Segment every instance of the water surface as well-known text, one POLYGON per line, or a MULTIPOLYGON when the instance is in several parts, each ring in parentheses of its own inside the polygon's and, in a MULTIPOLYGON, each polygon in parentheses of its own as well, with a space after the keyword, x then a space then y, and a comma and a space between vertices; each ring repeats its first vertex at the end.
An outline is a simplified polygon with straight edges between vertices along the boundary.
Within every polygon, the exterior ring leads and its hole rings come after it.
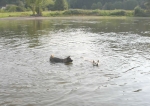
POLYGON ((149 106, 150 104, 149 100, 150 96, 150 54, 149 56, 150 48, 150 19, 138 18, 80 18, 62 18, 58 19, 50 18, 52 19, 24 20, 0 20, 0 93, 0 106, 149 106), (60 63, 56 64, 53 64, 48 61, 51 54, 57 57, 64 58, 70 55, 73 60, 73 64, 66 65, 60 63), (99 67, 93 67, 90 61, 94 60, 100 60, 99 67))

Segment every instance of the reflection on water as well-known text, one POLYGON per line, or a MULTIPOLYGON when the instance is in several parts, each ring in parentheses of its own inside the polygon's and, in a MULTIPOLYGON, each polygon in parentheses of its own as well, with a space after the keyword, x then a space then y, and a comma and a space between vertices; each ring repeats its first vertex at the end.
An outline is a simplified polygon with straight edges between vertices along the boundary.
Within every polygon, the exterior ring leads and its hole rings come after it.
POLYGON ((31 20, 0 20, 0 65, 1 63, 0 72, 0 106, 7 106, 47 106, 99 106, 101 105, 106 106, 149 106, 150 104, 149 100, 150 96, 149 88, 150 79, 149 81, 150 73, 150 54, 149 56, 150 48, 150 19, 144 19, 133 18, 125 19, 95 19, 85 18, 66 19, 31 20), (60 64, 53 64, 49 63, 49 58, 51 54, 63 58, 70 55, 73 60, 73 64, 68 65, 60 64), (94 60, 100 60, 99 67, 93 67, 90 61, 94 60))

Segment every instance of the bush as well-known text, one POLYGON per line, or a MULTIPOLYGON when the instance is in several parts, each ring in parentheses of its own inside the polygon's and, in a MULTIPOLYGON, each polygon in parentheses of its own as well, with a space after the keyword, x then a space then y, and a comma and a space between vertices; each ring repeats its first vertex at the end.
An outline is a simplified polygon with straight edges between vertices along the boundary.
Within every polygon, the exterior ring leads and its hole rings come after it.
POLYGON ((23 12, 27 10, 23 7, 17 6, 16 9, 17 12, 23 12))
POLYGON ((76 9, 72 9, 64 11, 64 15, 90 15, 99 16, 100 14, 100 10, 96 9, 98 10, 90 10, 76 9))
POLYGON ((126 12, 122 10, 117 10, 109 14, 112 15, 121 16, 125 16, 126 14, 126 12))
POLYGON ((0 13, 2 13, 6 11, 4 9, 0 9, 0 13))
POLYGON ((86 13, 85 10, 77 9, 69 9, 71 10, 67 10, 63 13, 66 15, 84 15, 86 13))
POLYGON ((64 11, 64 13, 62 14, 67 15, 85 15, 100 16, 133 16, 133 11, 118 10, 100 10, 98 9, 94 10, 90 10, 76 9, 72 9, 64 11))
POLYGON ((140 8, 142 7, 136 6, 134 9, 134 15, 137 16, 146 16, 146 14, 144 10, 145 9, 140 8))
POLYGON ((97 10, 93 10, 88 13, 89 15, 93 15, 98 16, 100 15, 100 10, 96 9, 97 10))
POLYGON ((6 7, 6 10, 9 12, 15 12, 17 10, 17 6, 15 5, 10 5, 6 7))
POLYGON ((50 16, 54 16, 52 17, 58 16, 62 16, 63 14, 63 12, 57 11, 50 11, 52 12, 44 13, 43 12, 43 16, 49 17, 50 16))
POLYGON ((9 5, 6 7, 6 11, 11 12, 25 12, 27 10, 23 7, 14 5, 9 5))

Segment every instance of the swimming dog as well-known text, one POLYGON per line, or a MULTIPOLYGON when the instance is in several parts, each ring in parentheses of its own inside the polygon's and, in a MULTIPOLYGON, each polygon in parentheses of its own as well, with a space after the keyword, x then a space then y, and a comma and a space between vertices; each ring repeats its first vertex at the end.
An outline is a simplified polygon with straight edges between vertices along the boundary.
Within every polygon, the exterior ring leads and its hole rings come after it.
POLYGON ((99 66, 99 60, 95 61, 93 59, 93 61, 85 59, 82 57, 80 58, 82 58, 86 61, 87 61, 91 62, 93 66, 99 66))
POLYGON ((97 62, 93 60, 92 64, 93 62, 93 66, 98 66, 99 60, 97 62))
POLYGON ((64 63, 68 64, 69 63, 73 63, 71 62, 73 61, 70 57, 69 55, 68 57, 63 59, 55 57, 52 55, 50 57, 50 62, 57 63, 64 63))

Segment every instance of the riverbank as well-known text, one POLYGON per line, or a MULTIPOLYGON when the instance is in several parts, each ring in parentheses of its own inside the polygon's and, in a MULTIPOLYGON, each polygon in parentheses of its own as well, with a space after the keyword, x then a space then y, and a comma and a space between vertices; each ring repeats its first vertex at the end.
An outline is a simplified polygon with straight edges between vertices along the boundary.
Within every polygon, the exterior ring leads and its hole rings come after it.
MULTIPOLYGON (((77 9, 72 9, 74 10, 57 11, 43 11, 42 13, 42 17, 59 17, 74 16, 122 16, 133 17, 134 15, 134 11, 120 10, 87 10, 77 9)), ((28 12, 8 12, 0 13, 0 18, 13 17, 28 17, 32 15, 32 12, 30 11, 28 12)))
POLYGON ((124 19, 129 17, 121 16, 123 17, 119 17, 105 16, 64 16, 58 17, 60 16, 56 17, 36 17, 30 16, 27 16, 23 17, 10 17, 0 18, 0 20, 35 20, 50 19, 105 19, 103 18, 108 19, 106 18, 111 19, 124 19))

